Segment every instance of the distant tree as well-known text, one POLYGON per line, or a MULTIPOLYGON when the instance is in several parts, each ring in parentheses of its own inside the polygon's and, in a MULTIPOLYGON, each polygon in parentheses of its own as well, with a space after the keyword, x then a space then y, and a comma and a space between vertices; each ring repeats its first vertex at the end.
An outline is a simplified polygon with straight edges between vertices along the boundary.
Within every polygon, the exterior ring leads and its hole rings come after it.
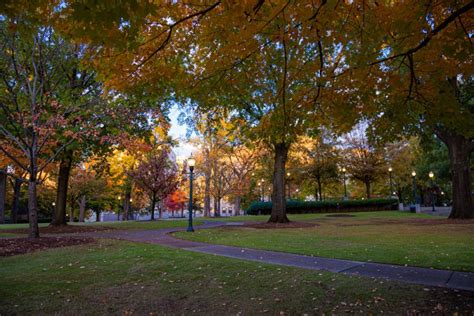
MULTIPOLYGON (((138 186, 147 193, 150 198, 151 206, 151 220, 154 220, 154 214, 156 203, 164 199, 178 188, 179 180, 178 168, 175 162, 170 159, 168 149, 154 149, 139 162, 137 167, 129 172, 130 175, 138 186)), ((160 209, 159 217, 161 218, 162 214, 160 209)))
POLYGON ((366 198, 371 198, 371 184, 378 179, 384 171, 386 164, 383 156, 380 150, 369 143, 364 131, 360 129, 357 129, 345 137, 345 147, 343 161, 341 166, 345 167, 349 175, 353 178, 361 182, 365 185, 366 193, 366 198))

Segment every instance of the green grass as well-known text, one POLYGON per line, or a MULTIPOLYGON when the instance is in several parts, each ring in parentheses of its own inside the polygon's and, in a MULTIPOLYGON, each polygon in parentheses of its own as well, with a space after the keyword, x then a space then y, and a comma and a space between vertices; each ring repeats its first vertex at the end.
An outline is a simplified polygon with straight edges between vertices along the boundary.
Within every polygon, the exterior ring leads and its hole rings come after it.
MULTIPOLYGON (((397 212, 376 212, 372 213, 353 213, 354 218, 329 218, 324 213, 312 218, 319 226, 309 228, 293 229, 258 229, 237 227, 200 230, 192 234, 179 232, 174 235, 181 238, 204 242, 244 247, 279 251, 309 255, 372 262, 391 263, 395 264, 467 271, 474 271, 474 222, 470 221, 463 224, 448 223, 441 218, 425 215, 397 212)), ((306 215, 296 215, 289 217, 293 220, 306 220, 311 219, 306 215)))
MULTIPOLYGON (((140 230, 138 229, 147 230, 160 229, 165 228, 186 227, 188 224, 187 220, 156 220, 154 221, 131 221, 109 222, 102 222, 80 223, 74 223, 73 225, 95 226, 112 227, 118 229, 129 229, 140 230)), ((202 221, 193 221, 193 225, 201 225, 202 221)))
POLYGON ((457 293, 452 291, 344 275, 250 262, 167 248, 155 245, 106 240, 102 240, 94 244, 57 249, 0 259, 0 314, 67 314, 71 315, 138 314, 156 313, 161 314, 248 314, 264 313, 277 314, 283 312, 287 314, 322 313, 340 314, 351 311, 364 314, 387 312, 397 314, 412 312, 428 313, 440 306, 448 311, 469 312, 474 302, 472 295, 463 292, 457 293))
MULTIPOLYGON (((71 223, 67 223, 70 225, 84 226, 88 226, 95 227, 93 226, 112 227, 118 229, 150 230, 157 229, 165 228, 186 227, 188 223, 187 220, 157 220, 155 221, 131 221, 109 222, 99 222, 77 223, 79 222, 71 223)), ((12 229, 27 229, 29 224, 21 224, 4 224, 0 225, 0 236, 7 234, 8 233, 1 233, 1 230, 12 229)), ((202 221, 198 220, 192 223, 197 226, 202 224, 202 221)), ((46 223, 41 223, 38 227, 46 227, 50 224, 46 223)))

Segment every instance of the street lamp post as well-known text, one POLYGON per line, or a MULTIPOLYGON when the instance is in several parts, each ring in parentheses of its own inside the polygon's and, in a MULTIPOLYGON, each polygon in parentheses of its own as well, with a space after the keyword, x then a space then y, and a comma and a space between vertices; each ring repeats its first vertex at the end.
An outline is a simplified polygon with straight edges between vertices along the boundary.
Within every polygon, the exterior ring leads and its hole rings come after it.
POLYGON ((195 159, 191 158, 188 159, 188 163, 190 172, 190 190, 188 208, 189 217, 188 222, 187 232, 194 232, 193 225, 193 217, 192 219, 193 213, 193 172, 195 164, 195 159))
POLYGON ((434 174, 431 170, 429 173, 429 174, 431 190, 432 206, 432 212, 435 212, 435 189, 433 180, 434 178, 434 174))
POLYGON ((291 199, 291 194, 290 179, 291 173, 289 172, 287 172, 287 179, 288 185, 287 183, 288 195, 288 199, 291 199))
POLYGON ((261 189, 262 201, 265 201, 265 195, 264 184, 264 180, 262 177, 260 184, 261 182, 261 189))
POLYGON ((390 167, 388 168, 389 174, 389 179, 390 183, 389 181, 390 187, 390 196, 393 196, 393 187, 392 172, 393 171, 392 167, 390 167))
POLYGON ((346 168, 344 167, 342 168, 343 176, 344 192, 344 200, 348 200, 347 192, 346 177, 346 168))
POLYGON ((416 212, 417 197, 416 190, 416 173, 414 170, 411 175, 412 175, 413 183, 413 204, 416 212))

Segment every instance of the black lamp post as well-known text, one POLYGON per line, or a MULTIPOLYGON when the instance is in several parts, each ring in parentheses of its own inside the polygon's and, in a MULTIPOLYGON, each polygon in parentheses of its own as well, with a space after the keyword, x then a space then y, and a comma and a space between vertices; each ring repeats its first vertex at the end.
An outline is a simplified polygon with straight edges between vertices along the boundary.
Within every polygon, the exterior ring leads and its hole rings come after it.
POLYGON ((288 195, 288 199, 291 199, 291 193, 290 178, 291 174, 289 171, 287 174, 287 179, 288 185, 287 183, 288 195))
POLYGON ((190 190, 188 208, 189 217, 188 222, 187 232, 194 232, 193 225, 193 217, 192 219, 193 213, 193 172, 195 164, 195 159, 191 158, 188 159, 188 163, 190 172, 190 190))
POLYGON ((413 186, 413 203, 416 209, 417 200, 416 187, 416 172, 414 171, 412 172, 413 186))
POLYGON ((346 177, 346 168, 344 167, 342 168, 343 176, 344 192, 344 200, 348 200, 347 192, 346 177))
POLYGON ((432 212, 435 212, 435 189, 433 180, 434 178, 434 174, 431 170, 429 173, 429 175, 431 188, 432 208, 432 212))
POLYGON ((393 187, 392 172, 393 171, 392 167, 389 167, 388 169, 389 173, 389 177, 390 191, 390 196, 393 196, 393 187))

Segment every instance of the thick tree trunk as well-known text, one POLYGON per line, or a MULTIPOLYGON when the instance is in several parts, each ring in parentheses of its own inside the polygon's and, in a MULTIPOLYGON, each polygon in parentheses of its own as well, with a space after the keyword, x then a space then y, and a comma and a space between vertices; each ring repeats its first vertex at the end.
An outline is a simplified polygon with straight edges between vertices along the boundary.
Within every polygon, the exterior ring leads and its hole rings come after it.
POLYGON ((289 145, 282 143, 278 144, 275 144, 274 148, 275 152, 274 159, 273 184, 272 201, 272 207, 271 216, 268 222, 279 223, 283 223, 290 222, 286 215, 285 183, 285 176, 286 174, 285 169, 287 157, 288 155, 289 145))
POLYGON ((234 205, 233 210, 234 208, 234 214, 232 215, 236 216, 239 216, 240 214, 241 201, 241 197, 240 196, 236 196, 234 199, 234 205))
POLYGON ((39 238, 38 216, 37 197, 37 185, 35 176, 30 176, 28 187, 28 207, 29 229, 29 238, 34 239, 39 238))
POLYGON ((219 218, 221 215, 221 200, 220 196, 217 200, 217 204, 216 213, 219 218))
POLYGON ((100 222, 100 211, 98 210, 95 211, 96 215, 96 222, 100 222))
POLYGON ((78 217, 79 222, 84 222, 85 213, 86 205, 86 196, 84 195, 82 195, 79 200, 79 219, 78 217))
POLYGON ((371 184, 369 180, 365 180, 367 181, 364 181, 366 189, 366 195, 367 199, 370 199, 371 197, 371 184))
POLYGON ((151 221, 154 221, 154 215, 156 203, 156 195, 154 195, 152 196, 151 213, 151 221))
POLYGON ((73 154, 72 150, 67 150, 63 155, 59 166, 58 181, 55 208, 53 216, 53 220, 50 225, 55 226, 66 225, 66 214, 67 198, 68 182, 72 165, 72 160, 73 154))
POLYGON ((472 141, 465 138, 459 135, 451 134, 445 139, 447 140, 446 144, 448 148, 452 173, 452 195, 453 201, 452 210, 448 218, 459 219, 465 219, 472 218, 474 213, 472 201, 471 175, 470 172, 470 158, 472 150, 474 146, 472 141))
POLYGON ((0 224, 4 223, 5 208, 6 202, 6 196, 7 178, 7 174, 5 170, 1 169, 0 170, 0 224))
POLYGON ((13 223, 17 223, 19 208, 21 196, 21 190, 22 180, 18 178, 15 178, 14 185, 13 199, 12 208, 11 222, 13 223))
POLYGON ((125 193, 125 198, 123 202, 123 215, 122 220, 126 221, 128 219, 130 208, 131 190, 127 189, 127 190, 125 193))

